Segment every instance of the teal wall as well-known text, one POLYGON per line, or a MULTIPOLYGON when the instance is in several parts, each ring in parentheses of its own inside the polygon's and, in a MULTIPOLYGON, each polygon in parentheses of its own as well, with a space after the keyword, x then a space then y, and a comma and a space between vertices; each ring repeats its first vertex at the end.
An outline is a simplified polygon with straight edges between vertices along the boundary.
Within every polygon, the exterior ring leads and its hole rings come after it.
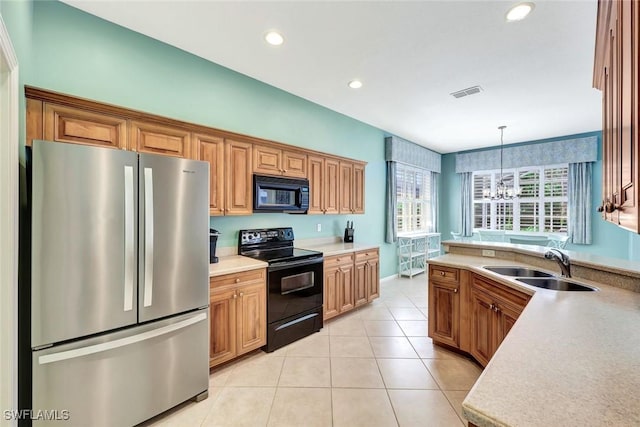
MULTIPOLYGON (((593 199, 592 226, 593 240, 591 245, 576 245, 568 244, 567 249, 584 252, 593 253, 605 256, 625 259, 640 260, 640 237, 636 234, 625 230, 602 220, 596 209, 602 198, 602 160, 599 153, 598 161, 594 163, 592 194, 593 199)), ((451 237, 450 231, 459 231, 461 227, 460 216, 460 178, 455 172, 455 153, 443 155, 443 165, 441 202, 440 209, 442 239, 451 237)), ((590 136, 598 136, 598 153, 602 152, 601 131, 565 136, 542 140, 526 142, 512 145, 527 145, 590 136)), ((491 147, 490 150, 498 147, 491 147)))
MULTIPOLYGON (((100 19, 58 2, 18 0, 0 2, 0 12, 7 26, 19 60, 21 84, 34 86, 209 126, 366 161, 366 202, 364 215, 299 216, 280 214, 263 214, 241 217, 212 217, 211 226, 221 231, 219 246, 233 246, 237 244, 237 231, 242 228, 293 225, 297 239, 341 235, 347 220, 353 220, 356 228, 356 242, 379 244, 381 248, 381 277, 396 273, 395 247, 384 243, 384 192, 385 172, 383 131, 170 46, 100 19), (322 232, 316 232, 316 224, 322 224, 322 232)), ((20 128, 24 128, 24 100, 22 103, 20 128)))

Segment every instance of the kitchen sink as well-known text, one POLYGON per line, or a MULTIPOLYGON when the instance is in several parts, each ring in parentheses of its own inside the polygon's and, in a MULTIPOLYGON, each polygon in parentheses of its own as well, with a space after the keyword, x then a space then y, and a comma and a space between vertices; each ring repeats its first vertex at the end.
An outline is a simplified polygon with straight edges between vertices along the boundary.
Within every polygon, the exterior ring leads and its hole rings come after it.
POLYGON ((549 277, 554 277, 553 274, 538 270, 524 267, 514 266, 484 266, 483 268, 501 275, 509 276, 514 277, 536 277, 540 278, 549 277))
POLYGON ((580 283, 570 279, 557 277, 518 277, 516 280, 532 286, 558 291, 598 291, 598 289, 594 287, 580 283))

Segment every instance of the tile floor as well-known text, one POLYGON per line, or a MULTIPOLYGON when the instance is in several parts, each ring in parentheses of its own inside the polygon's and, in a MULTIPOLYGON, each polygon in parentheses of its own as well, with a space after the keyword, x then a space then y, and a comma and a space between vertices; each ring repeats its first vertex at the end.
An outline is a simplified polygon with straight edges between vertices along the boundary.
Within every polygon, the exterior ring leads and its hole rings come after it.
POLYGON ((421 274, 411 279, 401 278, 381 282, 381 297, 370 304, 327 322, 323 330, 272 353, 255 352, 213 371, 210 377, 209 398, 200 403, 188 402, 147 422, 143 426, 333 426, 337 427, 376 426, 466 426, 461 414, 461 403, 481 372, 481 368, 469 359, 433 345, 427 334, 427 288, 425 275, 421 274))

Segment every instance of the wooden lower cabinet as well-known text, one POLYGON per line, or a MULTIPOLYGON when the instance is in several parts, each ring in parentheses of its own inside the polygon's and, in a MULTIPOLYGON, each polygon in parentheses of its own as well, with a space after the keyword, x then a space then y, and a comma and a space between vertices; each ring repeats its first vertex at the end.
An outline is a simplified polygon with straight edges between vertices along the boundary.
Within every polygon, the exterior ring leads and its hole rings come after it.
POLYGON ((259 348, 266 344, 266 269, 260 269, 245 272, 213 277, 210 280, 210 367, 230 360, 242 354, 259 348))
POLYGON ((461 304, 463 310, 467 306, 461 303, 461 285, 460 281, 461 273, 459 269, 429 265, 428 278, 428 335, 436 342, 456 348, 460 348, 461 328, 461 304))
POLYGON ((370 302, 374 299, 379 297, 379 249, 372 250, 360 251, 355 253, 355 263, 354 268, 355 276, 354 287, 355 307, 370 302))
POLYGON ((326 320, 355 307, 354 288, 354 256, 352 253, 324 258, 324 279, 323 312, 323 319, 326 320))
POLYGON ((513 326, 526 305, 530 297, 509 287, 477 275, 473 275, 471 287, 471 311, 472 315, 471 345, 470 354, 485 367, 513 326))
POLYGON ((379 248, 332 256, 324 257, 324 286, 323 317, 326 320, 369 302, 379 297, 379 248))
POLYGON ((428 321, 429 335, 435 343, 449 346, 468 353, 482 365, 486 365, 513 326, 529 300, 530 296, 500 283, 461 269, 430 264, 428 279, 428 321))

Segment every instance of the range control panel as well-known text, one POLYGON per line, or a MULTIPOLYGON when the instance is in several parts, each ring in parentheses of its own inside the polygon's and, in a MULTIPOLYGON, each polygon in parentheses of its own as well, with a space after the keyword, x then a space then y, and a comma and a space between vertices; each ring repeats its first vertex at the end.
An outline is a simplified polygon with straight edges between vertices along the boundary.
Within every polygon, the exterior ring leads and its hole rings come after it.
POLYGON ((277 242, 293 242, 294 238, 293 228, 289 227, 283 228, 258 229, 242 230, 239 231, 239 242, 241 246, 277 242))

